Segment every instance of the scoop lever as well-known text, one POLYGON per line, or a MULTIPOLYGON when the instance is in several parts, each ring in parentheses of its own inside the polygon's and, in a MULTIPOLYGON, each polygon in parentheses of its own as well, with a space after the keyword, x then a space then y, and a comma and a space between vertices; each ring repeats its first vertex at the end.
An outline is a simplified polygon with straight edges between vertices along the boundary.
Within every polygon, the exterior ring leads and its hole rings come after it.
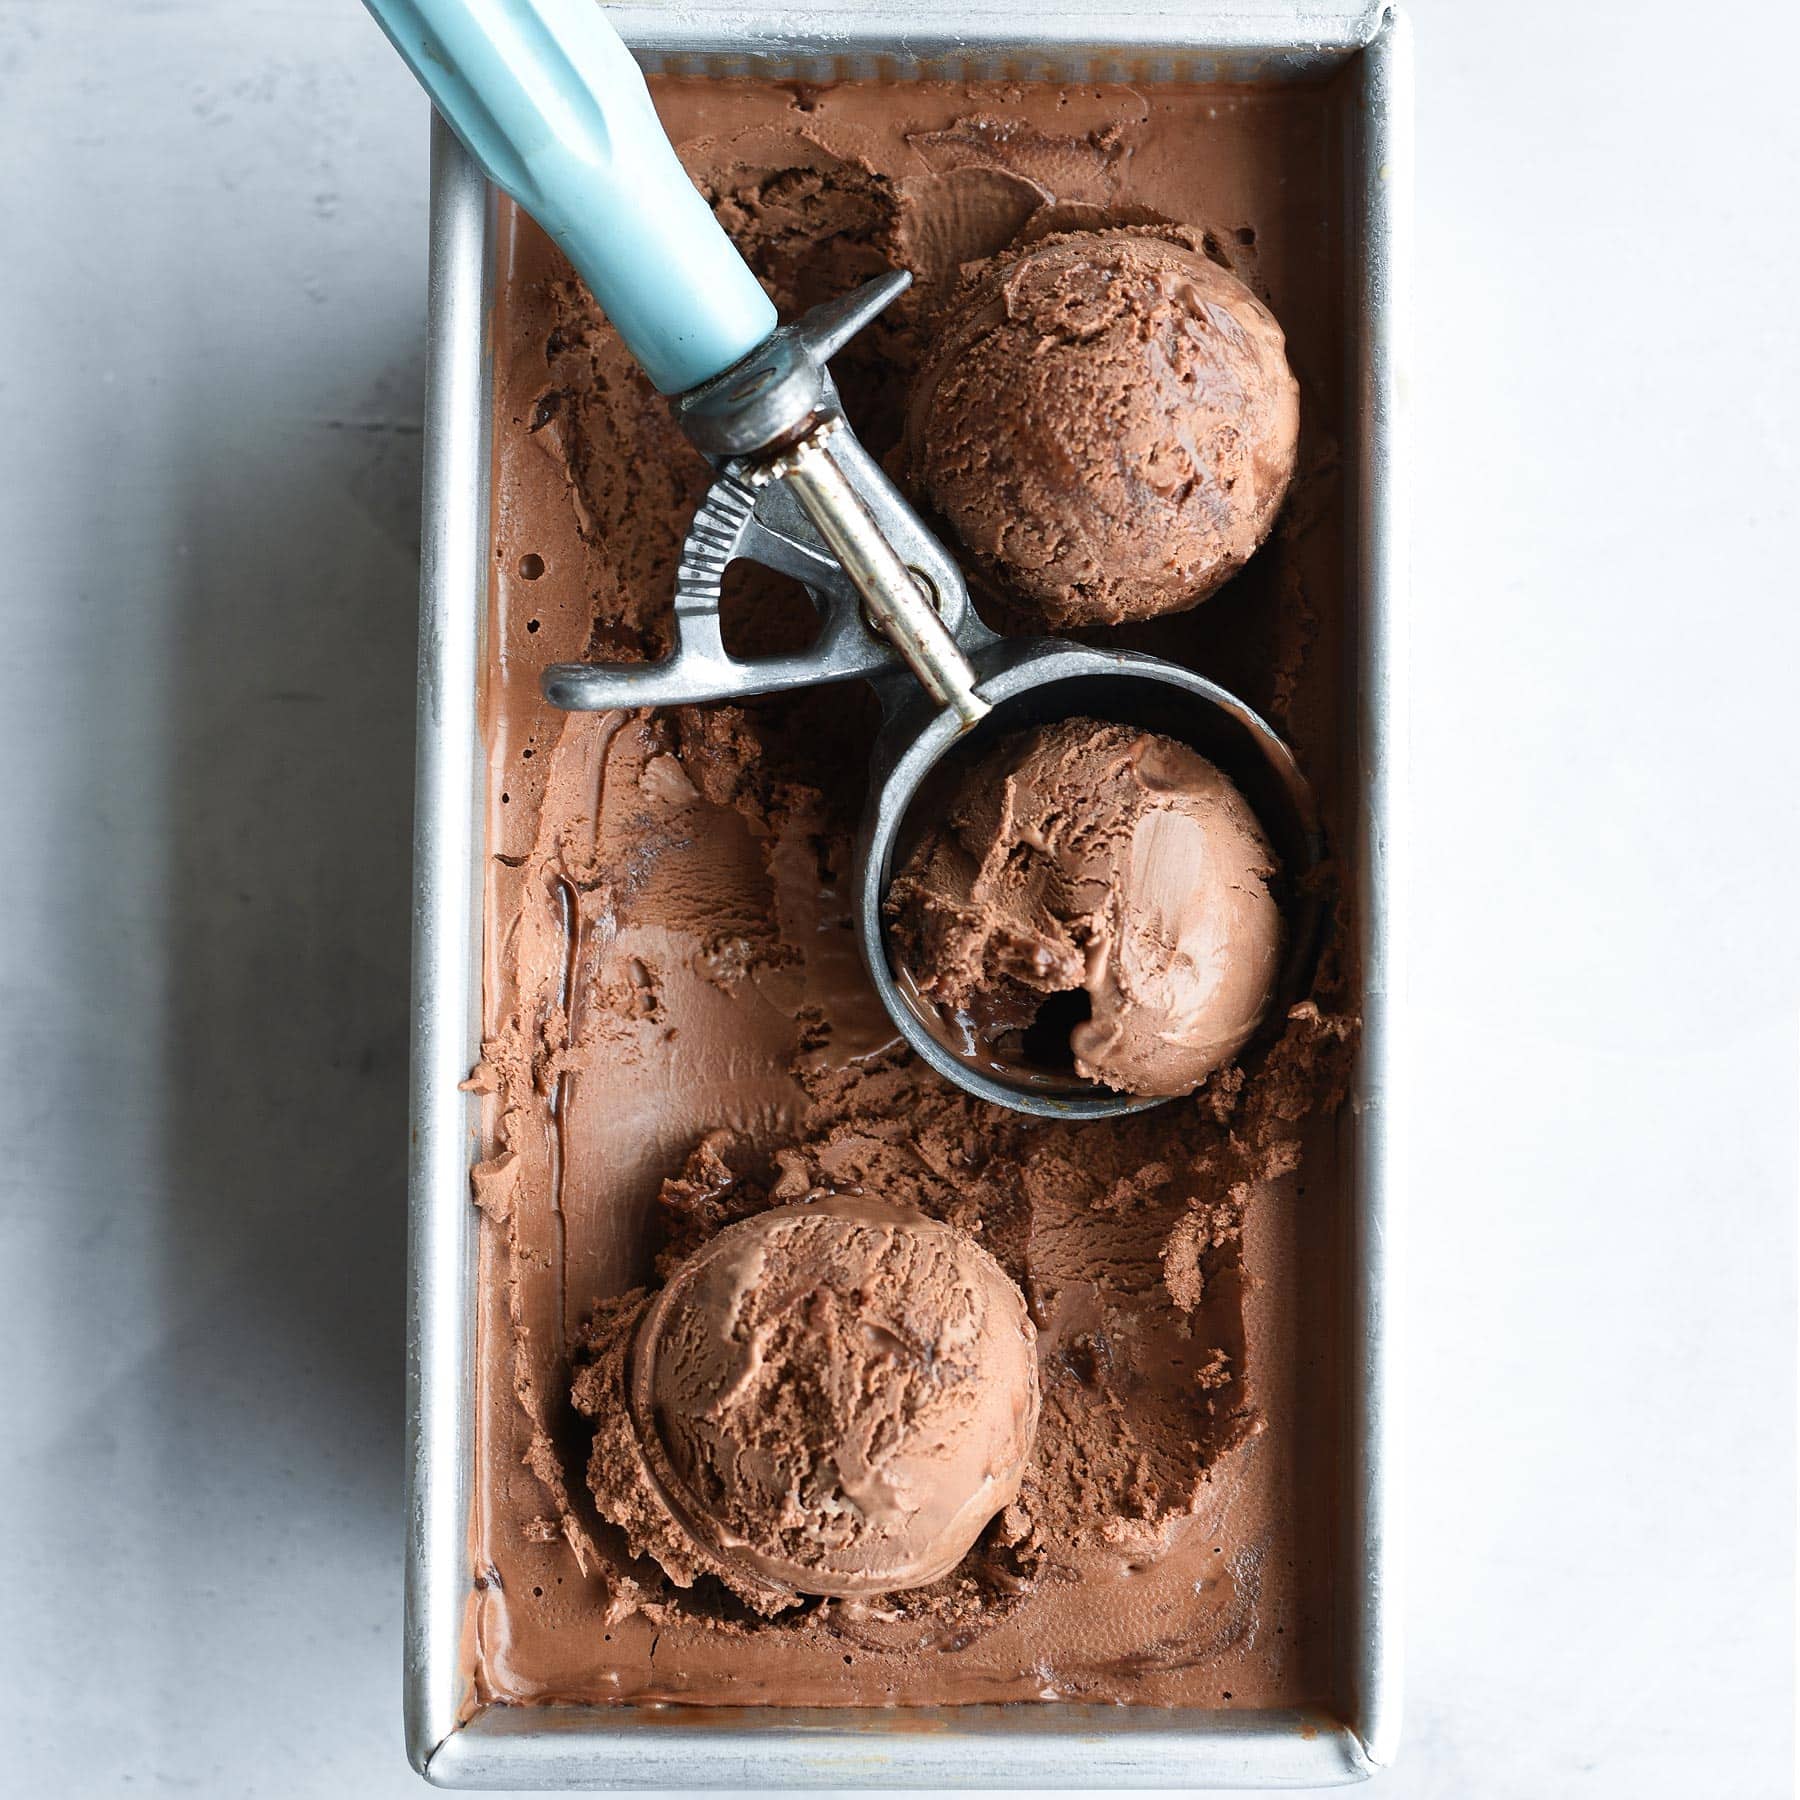
POLYGON ((675 417, 720 471, 689 528, 676 580, 673 653, 655 663, 564 663, 545 671, 544 692, 554 705, 575 710, 732 700, 826 682, 914 672, 932 701, 969 726, 988 711, 971 658, 996 641, 974 611, 960 567, 856 436, 845 416, 827 360, 911 284, 908 272, 896 269, 808 312, 715 379, 674 401, 675 417), (823 617, 820 635, 805 652, 753 659, 735 658, 725 651, 719 614, 725 569, 738 559, 760 562, 802 583, 823 617))

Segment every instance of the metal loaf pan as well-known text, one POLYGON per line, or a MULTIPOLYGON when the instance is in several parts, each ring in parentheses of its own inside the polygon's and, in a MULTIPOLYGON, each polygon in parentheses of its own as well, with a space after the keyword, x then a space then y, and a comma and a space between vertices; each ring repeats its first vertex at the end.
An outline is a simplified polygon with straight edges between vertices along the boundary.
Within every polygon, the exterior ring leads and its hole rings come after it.
POLYGON ((1335 1556, 1335 1714, 1110 1708, 1055 1703, 868 1711, 474 1706, 468 1662, 477 1238, 468 1171, 475 1152, 475 1105, 457 1088, 478 1056, 483 777, 477 703, 488 609, 489 393, 493 197, 441 122, 434 135, 415 860, 405 1696, 409 1756, 429 1781, 449 1787, 1299 1787, 1361 1780, 1392 1758, 1398 1729, 1394 1288, 1399 1096, 1390 1075, 1390 1017, 1402 882, 1396 844, 1404 559, 1400 378, 1410 166, 1408 37, 1392 7, 1283 0, 1113 13, 1052 2, 1034 16, 972 8, 620 7, 611 16, 647 68, 726 76, 1286 82, 1328 83, 1347 135, 1342 218, 1350 251, 1350 591, 1356 619, 1356 739, 1341 749, 1356 775, 1364 1034, 1349 1121, 1354 1190, 1342 1259, 1345 1383, 1343 1514, 1335 1556))

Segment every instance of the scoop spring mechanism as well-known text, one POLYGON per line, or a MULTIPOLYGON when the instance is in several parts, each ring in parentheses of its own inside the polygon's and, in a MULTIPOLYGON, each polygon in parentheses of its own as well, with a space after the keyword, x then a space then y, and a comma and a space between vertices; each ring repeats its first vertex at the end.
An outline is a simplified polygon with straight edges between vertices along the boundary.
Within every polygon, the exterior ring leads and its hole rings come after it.
POLYGON ((558 664, 546 671, 543 690, 553 703, 572 711, 727 700, 831 681, 887 674, 904 661, 936 704, 971 726, 987 714, 970 655, 995 641, 973 612, 961 571, 850 428, 827 366, 830 357, 908 287, 911 275, 897 269, 807 313, 715 379, 675 400, 676 419, 719 473, 689 528, 677 574, 673 650, 664 660, 645 664, 558 664), (823 616, 820 638, 802 653, 753 659, 732 658, 724 648, 719 617, 725 568, 740 558, 761 563, 801 582, 823 616))

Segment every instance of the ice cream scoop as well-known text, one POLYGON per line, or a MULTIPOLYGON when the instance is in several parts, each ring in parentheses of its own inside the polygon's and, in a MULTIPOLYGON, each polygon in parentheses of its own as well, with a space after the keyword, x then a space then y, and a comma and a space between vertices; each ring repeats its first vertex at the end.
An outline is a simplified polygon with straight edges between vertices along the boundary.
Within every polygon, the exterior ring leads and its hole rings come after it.
POLYGON ((1016 1496, 1036 1431, 1040 1403, 1035 1331, 1022 1295, 991 1255, 964 1233, 923 1215, 858 1196, 827 1196, 731 1224, 679 1266, 658 1295, 604 1339, 577 1398, 600 1422, 589 1475, 597 1504, 681 1585, 710 1572, 757 1610, 774 1613, 808 1595, 869 1596, 929 1584, 959 1563, 992 1517, 1016 1496))
POLYGON ((891 936, 906 976, 937 1012, 957 1053, 987 1065, 1074 1074, 1138 1096, 1187 1093, 1245 1046, 1271 1001, 1280 965, 1284 923, 1271 887, 1279 868, 1265 834, 1235 785, 1212 763, 1178 740, 1128 726, 1072 718, 1008 738, 967 768, 941 817, 930 824, 890 887, 886 906, 891 936))
POLYGON ((859 937, 872 980, 907 1041, 945 1076, 984 1097, 1026 1111, 1097 1117, 1155 1103, 1091 1084, 1051 1087, 961 1060, 936 1040, 931 1014, 903 989, 883 934, 881 904, 896 839, 922 783, 957 743, 1077 713, 1165 730, 1218 761, 1247 793, 1288 871, 1301 875, 1317 854, 1310 797, 1286 747, 1246 706, 1209 682, 1149 657, 998 637, 975 615, 961 568, 850 429, 827 365, 832 355, 909 284, 905 271, 893 271, 785 326, 673 155, 632 57, 592 0, 365 0, 482 169, 551 232, 716 473, 686 537, 675 586, 672 653, 657 663, 554 665, 543 676, 546 698, 565 709, 600 710, 732 700, 857 676, 879 691, 887 723, 876 748, 857 879, 859 937), (737 559, 758 561, 803 583, 823 617, 817 640, 804 652, 747 660, 726 653, 719 620, 725 570, 737 559))
POLYGON ((1188 228, 1140 226, 1055 234, 971 269, 943 312, 911 394, 904 452, 911 478, 1016 608, 1054 630, 1150 617, 1194 606, 1239 569, 1269 533, 1294 470, 1300 401, 1278 322, 1242 281, 1207 255, 1205 236, 1188 228))

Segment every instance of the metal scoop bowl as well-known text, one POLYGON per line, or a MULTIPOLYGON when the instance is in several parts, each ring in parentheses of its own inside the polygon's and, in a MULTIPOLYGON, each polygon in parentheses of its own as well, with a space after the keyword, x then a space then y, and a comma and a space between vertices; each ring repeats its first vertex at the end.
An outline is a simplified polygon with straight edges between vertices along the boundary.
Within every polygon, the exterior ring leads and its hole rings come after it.
POLYGON ((1138 1112, 1162 1102, 1089 1083, 1068 1069, 999 1060, 924 995, 893 949, 882 914, 888 883, 929 820, 940 817, 958 770, 1004 735, 1078 715, 1144 727, 1186 742, 1218 765, 1242 790, 1277 852, 1289 952, 1274 1009, 1303 990, 1316 935, 1306 878, 1320 858, 1313 796, 1283 741, 1248 706, 1202 676, 1155 658, 1050 639, 1002 639, 978 618, 958 564, 856 438, 844 417, 825 359, 908 284, 897 271, 783 329, 752 358, 676 403, 677 416, 720 471, 689 529, 677 575, 672 653, 653 664, 556 664, 543 677, 547 699, 566 710, 593 710, 730 701, 857 677, 871 682, 883 706, 855 870, 857 934, 869 973, 892 1019, 915 1052, 948 1080, 993 1103, 1045 1117, 1098 1118, 1138 1112), (727 654, 719 610, 726 568, 747 558, 800 581, 822 617, 817 639, 804 651, 752 660, 727 654))
POLYGON ((1311 792, 1284 743, 1258 715, 1222 688, 1177 665, 1134 653, 1101 650, 1053 640, 993 640, 972 654, 979 692, 991 709, 975 727, 963 729, 951 713, 921 705, 917 694, 883 695, 885 720, 872 757, 871 788, 859 837, 856 867, 857 927, 863 958, 884 1004, 914 1051, 943 1076, 990 1102, 1037 1115, 1081 1119, 1121 1116, 1162 1104, 1166 1096, 1138 1096, 1099 1086, 1054 1063, 1004 1059, 985 1049, 974 1032, 923 994, 887 934, 882 906, 890 881, 929 824, 941 820, 960 771, 1000 739, 1025 729, 1071 717, 1089 717, 1148 729, 1189 744, 1233 778, 1263 825, 1281 866, 1274 888, 1284 916, 1286 951, 1269 1017, 1277 1017, 1308 986, 1318 935, 1318 904, 1306 878, 1320 861, 1320 842, 1311 792))

